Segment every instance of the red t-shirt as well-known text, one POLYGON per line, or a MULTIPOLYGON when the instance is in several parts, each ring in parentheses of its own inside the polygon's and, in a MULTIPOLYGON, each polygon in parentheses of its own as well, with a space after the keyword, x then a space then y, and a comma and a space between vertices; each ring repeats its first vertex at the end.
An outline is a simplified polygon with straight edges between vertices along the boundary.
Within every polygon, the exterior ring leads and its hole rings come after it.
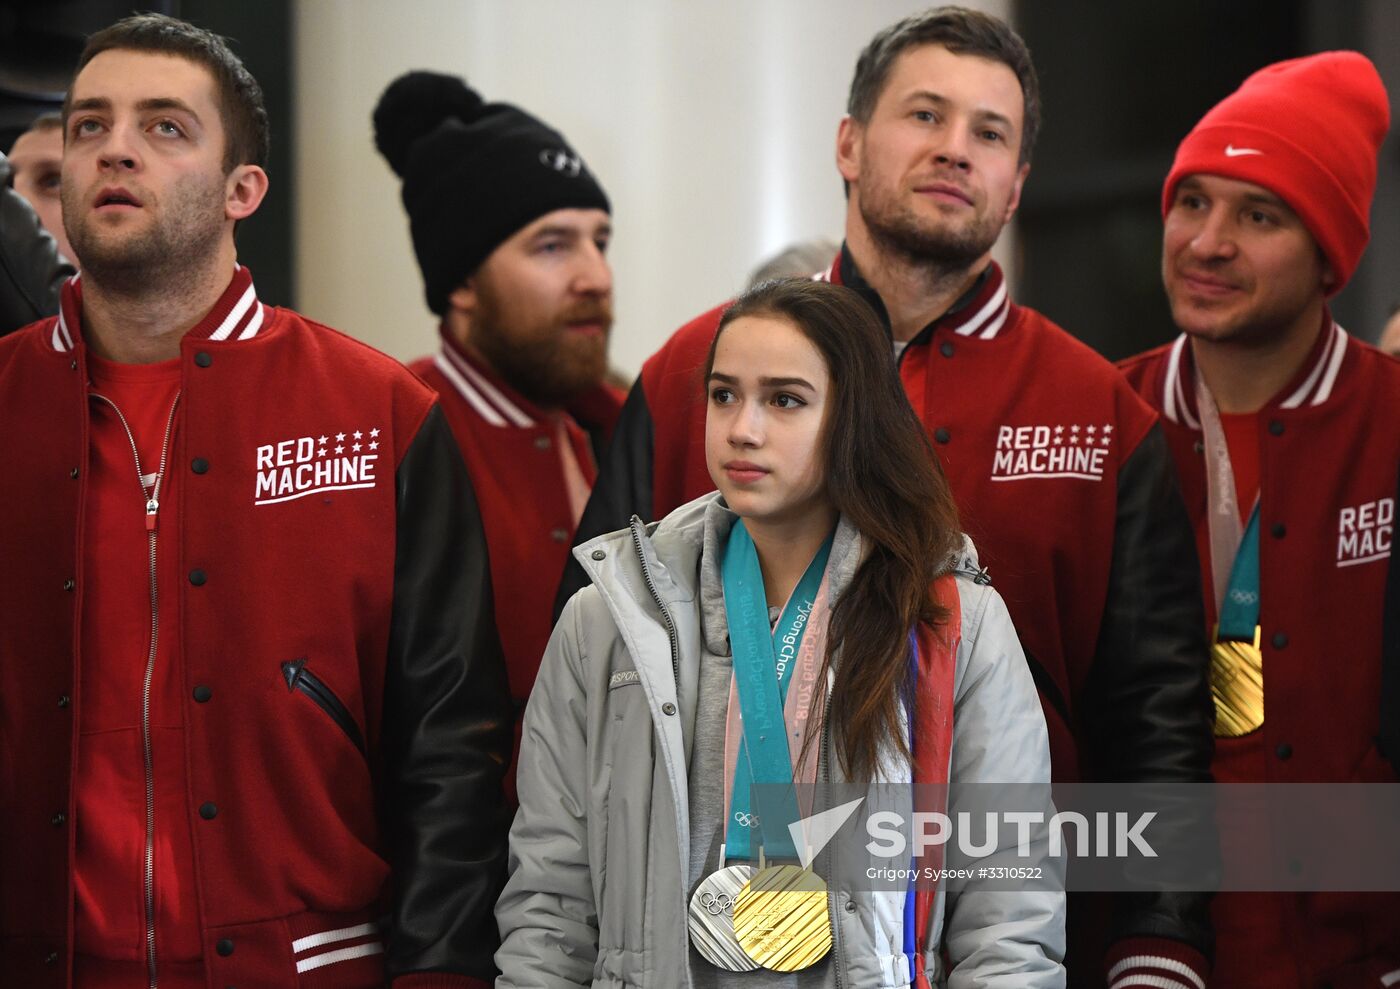
MULTIPOLYGON (((162 450, 181 375, 179 359, 150 365, 122 365, 88 355, 92 391, 119 407, 139 451, 141 481, 126 428, 110 404, 90 397, 91 443, 83 542, 85 579, 76 792, 76 986, 146 985, 145 857, 147 817, 145 756, 142 730, 144 685, 152 634, 150 551, 146 507, 148 484, 161 468, 162 450)), ((175 510, 179 467, 167 462, 159 493, 156 535, 156 577, 159 618, 150 694, 150 729, 154 802, 153 849, 157 972, 162 986, 174 989, 204 985, 186 781, 180 658, 176 650, 179 606, 175 510)))
POLYGON ((1242 521, 1247 522, 1258 494, 1260 472, 1259 417, 1257 412, 1238 414, 1221 413, 1220 418, 1230 458, 1239 509, 1242 521))

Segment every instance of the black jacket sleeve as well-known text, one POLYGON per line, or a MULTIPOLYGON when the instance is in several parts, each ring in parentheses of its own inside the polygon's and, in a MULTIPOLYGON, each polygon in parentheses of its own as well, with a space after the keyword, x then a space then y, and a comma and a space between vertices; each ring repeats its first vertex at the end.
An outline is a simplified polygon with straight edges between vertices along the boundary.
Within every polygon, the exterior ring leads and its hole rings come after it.
MULTIPOLYGON (((607 453, 576 533, 574 545, 579 545, 597 536, 626 528, 633 514, 651 522, 653 514, 654 437, 653 424, 641 378, 637 379, 631 390, 622 410, 607 453)), ((590 582, 580 563, 569 556, 554 603, 553 622, 557 622, 565 604, 575 593, 590 582)))
POLYGON ((59 291, 64 280, 72 275, 75 269, 62 257, 53 238, 43 228, 30 204, 9 185, 10 167, 4 156, 0 154, 0 335, 11 332, 37 320, 57 314, 59 307, 59 291))
MULTIPOLYGON (((1209 783, 1213 748, 1213 712, 1199 564, 1193 532, 1162 429, 1156 425, 1120 469, 1114 543, 1106 603, 1093 666, 1080 715, 1094 757, 1093 774, 1098 781, 1121 783, 1209 783)), ((1209 895, 1200 893, 1158 892, 1121 897, 1114 910, 1116 937, 1159 937, 1184 942, 1212 958, 1213 936, 1209 920, 1209 895)), ((1203 841, 1214 848, 1212 822, 1188 815, 1180 818, 1179 847, 1200 849, 1203 841)), ((1163 834, 1160 839, 1170 845, 1174 836, 1163 834)))
POLYGON ((392 928, 386 961, 389 977, 424 971, 450 972, 491 981, 495 975, 493 956, 498 940, 492 909, 505 881, 507 820, 501 779, 510 758, 512 714, 504 664, 494 621, 486 543, 476 500, 460 454, 439 407, 433 406, 397 471, 397 552, 383 722, 384 787, 382 812, 392 871, 392 928))

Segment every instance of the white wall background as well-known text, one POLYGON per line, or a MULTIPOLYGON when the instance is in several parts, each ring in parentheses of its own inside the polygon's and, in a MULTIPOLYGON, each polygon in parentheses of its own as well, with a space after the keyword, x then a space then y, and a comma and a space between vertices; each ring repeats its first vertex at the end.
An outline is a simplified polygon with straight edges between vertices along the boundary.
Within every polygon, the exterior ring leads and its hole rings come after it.
MULTIPOLYGON (((834 161, 834 141, 856 56, 876 30, 929 4, 915 0, 399 0, 298 0, 295 25, 297 295, 300 310, 406 360, 436 348, 436 321, 424 303, 396 178, 373 147, 370 115, 380 93, 400 72, 421 67, 463 75, 488 100, 516 103, 563 132, 599 178, 612 200, 615 232, 610 253, 616 282, 612 362, 631 374, 679 324, 735 293, 761 259, 799 238, 842 235, 843 200, 834 161)), ((986 0, 973 5, 1007 17, 1009 0, 986 0)))

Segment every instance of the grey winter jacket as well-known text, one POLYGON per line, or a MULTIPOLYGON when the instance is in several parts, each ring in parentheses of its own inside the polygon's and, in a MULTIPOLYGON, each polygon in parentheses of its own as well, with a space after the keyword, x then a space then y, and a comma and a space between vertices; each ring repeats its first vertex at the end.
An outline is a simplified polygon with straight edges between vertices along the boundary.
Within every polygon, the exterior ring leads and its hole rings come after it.
MULTIPOLYGON (((508 883, 495 911, 503 942, 496 957, 502 989, 573 987, 679 987, 691 985, 686 896, 690 839, 687 777, 702 651, 728 650, 716 553, 735 518, 715 493, 677 509, 660 523, 602 536, 574 549, 593 582, 569 601, 554 632, 525 714, 518 775, 520 807, 511 832, 508 883)), ((1047 728, 1007 609, 995 591, 959 574, 963 637, 956 658, 949 811, 958 807, 959 788, 981 781, 1049 783, 1047 728)), ((994 892, 969 883, 959 891, 940 886, 926 935, 925 967, 934 985, 996 989, 1050 989, 1063 986, 1065 900, 1062 892, 994 892)), ((855 989, 902 989, 911 977, 902 956, 880 956, 871 924, 875 912, 869 891, 832 889, 829 907, 834 927, 835 983, 855 989)), ((843 553, 842 540, 860 540, 843 521, 833 553, 833 598, 849 580, 859 562, 859 550, 843 553)), ((1062 877, 1063 862, 1045 859, 1046 871, 1062 877)), ((829 747, 822 755, 833 778, 839 773, 829 747)), ((969 542, 960 570, 977 566, 969 542)))

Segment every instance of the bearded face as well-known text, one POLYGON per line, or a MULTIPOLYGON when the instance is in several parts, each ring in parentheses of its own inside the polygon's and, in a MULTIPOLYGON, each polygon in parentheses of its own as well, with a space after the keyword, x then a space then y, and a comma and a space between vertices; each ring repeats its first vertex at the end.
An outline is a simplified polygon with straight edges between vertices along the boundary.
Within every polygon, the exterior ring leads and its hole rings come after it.
POLYGON ((905 51, 897 57, 867 121, 844 120, 838 142, 838 164, 849 188, 856 221, 865 228, 876 246, 910 262, 964 270, 986 256, 1015 211, 1028 167, 1019 160, 1024 105, 1019 80, 1010 66, 978 55, 957 55, 940 45, 926 45, 905 51))
POLYGON ((612 322, 611 271, 604 256, 610 235, 610 217, 602 210, 563 209, 544 215, 502 243, 452 297, 452 305, 467 313, 467 341, 515 390, 543 406, 559 406, 600 383, 607 369, 607 346, 612 322))

